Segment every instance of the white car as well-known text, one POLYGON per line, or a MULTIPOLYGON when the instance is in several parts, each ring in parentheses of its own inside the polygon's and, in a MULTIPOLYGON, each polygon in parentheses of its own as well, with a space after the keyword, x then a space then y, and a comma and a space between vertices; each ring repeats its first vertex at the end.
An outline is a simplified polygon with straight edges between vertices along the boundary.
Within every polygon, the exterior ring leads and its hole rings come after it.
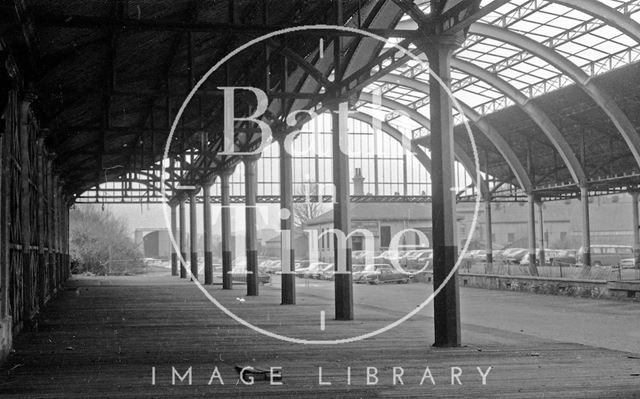
POLYGON ((330 264, 323 262, 314 262, 309 265, 309 267, 304 270, 303 275, 306 278, 311 278, 318 279, 322 277, 323 270, 330 264))
POLYGON ((634 258, 625 258, 627 259, 622 259, 620 262, 620 267, 624 269, 630 269, 637 268, 636 261, 634 258))

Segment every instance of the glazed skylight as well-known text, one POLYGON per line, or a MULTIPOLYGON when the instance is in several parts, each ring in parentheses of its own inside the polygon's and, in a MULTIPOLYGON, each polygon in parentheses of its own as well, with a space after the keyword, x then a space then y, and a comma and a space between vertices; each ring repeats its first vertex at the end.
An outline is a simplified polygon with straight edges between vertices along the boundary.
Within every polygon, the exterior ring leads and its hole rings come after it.
MULTIPOLYGON (((640 60, 640 47, 634 39, 602 20, 567 6, 547 0, 514 0, 500 7, 483 18, 479 22, 505 29, 532 39, 554 50, 579 67, 590 76, 595 76, 640 60)), ((494 73, 531 99, 574 83, 567 76, 544 60, 527 51, 501 41, 476 35, 469 35, 454 56, 494 73)), ((452 70, 452 88, 457 98, 474 108, 482 116, 514 104, 492 86, 460 71, 452 70)), ((365 91, 383 90, 385 97, 419 110, 428 117, 428 97, 419 92, 412 92, 405 87, 389 84, 375 83, 365 91)), ((640 23, 640 1, 601 0, 600 2, 631 18, 640 23)), ((394 73, 428 82, 428 73, 418 66, 414 60, 396 69, 394 73)), ((484 0, 482 7, 492 2, 484 0)), ((395 123, 403 124, 401 118, 395 123)))

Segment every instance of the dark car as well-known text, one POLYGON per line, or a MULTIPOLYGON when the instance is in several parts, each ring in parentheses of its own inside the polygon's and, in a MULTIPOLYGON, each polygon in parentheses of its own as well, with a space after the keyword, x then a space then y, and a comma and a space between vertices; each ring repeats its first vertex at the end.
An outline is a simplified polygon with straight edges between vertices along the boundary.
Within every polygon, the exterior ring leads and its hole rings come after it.
POLYGON ((386 264, 375 264, 366 266, 364 270, 359 274, 357 280, 354 275, 354 282, 363 283, 376 284, 392 282, 401 283, 408 283, 411 278, 411 274, 400 270, 386 264))

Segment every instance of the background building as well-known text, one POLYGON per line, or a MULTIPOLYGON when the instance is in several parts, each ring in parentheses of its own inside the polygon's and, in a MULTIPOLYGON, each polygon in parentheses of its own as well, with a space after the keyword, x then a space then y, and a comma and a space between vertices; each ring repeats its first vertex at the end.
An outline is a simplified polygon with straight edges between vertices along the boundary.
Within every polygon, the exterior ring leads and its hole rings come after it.
MULTIPOLYGON (((409 228, 423 232, 431 242, 431 205, 424 203, 408 203, 401 206, 393 203, 352 203, 351 208, 351 231, 358 229, 368 230, 374 238, 374 250, 378 251, 387 249, 393 237, 401 231, 409 228)), ((333 211, 328 211, 307 224, 307 229, 316 230, 319 235, 333 228, 333 211)), ((334 242, 333 235, 324 234, 319 241, 318 248, 321 259, 330 259, 333 255, 334 242)), ((399 245, 430 247, 429 243, 421 242, 417 233, 408 232, 401 237, 399 245)), ((351 241, 353 250, 364 250, 364 236, 360 234, 353 234, 351 241)))
POLYGON ((144 255, 145 258, 168 259, 171 252, 171 245, 167 228, 139 228, 135 230, 134 239, 136 244, 140 250, 144 255))
MULTIPOLYGON (((401 230, 411 228, 424 232, 431 243, 431 205, 427 203, 407 203, 399 206, 395 203, 351 203, 351 229, 368 229, 374 237, 374 251, 380 251, 388 249, 391 238, 401 230)), ((623 194, 592 198, 590 202, 592 244, 607 244, 632 245, 634 228, 630 219, 631 196, 623 194)), ((582 232, 581 205, 578 200, 545 201, 542 205, 543 216, 544 244, 545 248, 576 249, 580 247, 582 232)), ((525 202, 495 202, 491 204, 492 214, 492 241, 495 248, 521 247, 526 248, 528 244, 528 209, 525 202)), ((457 204, 458 240, 459 249, 463 246, 472 226, 475 203, 463 202, 457 204)), ((486 235, 485 231, 486 220, 484 204, 480 205, 476 226, 469 249, 485 249, 486 235)), ((315 230, 319 235, 333 227, 333 212, 329 211, 307 223, 307 229, 315 230)), ((322 259, 330 259, 333 255, 333 236, 325 235, 317 245, 322 259)), ((408 233, 400 240, 400 245, 422 245, 415 234, 408 233)), ((362 235, 354 235, 352 239, 352 250, 364 249, 362 235)), ((536 233, 540 233, 538 213, 536 213, 536 233)), ((535 239, 540 243, 540 236, 535 239)))

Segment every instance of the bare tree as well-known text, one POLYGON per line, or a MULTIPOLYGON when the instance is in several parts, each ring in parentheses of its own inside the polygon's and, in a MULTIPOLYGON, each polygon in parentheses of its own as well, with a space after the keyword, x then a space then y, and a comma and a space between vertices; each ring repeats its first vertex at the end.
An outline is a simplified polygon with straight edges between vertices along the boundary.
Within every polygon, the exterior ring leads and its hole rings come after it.
POLYGON ((142 254, 128 234, 126 221, 115 217, 109 210, 101 211, 96 206, 84 206, 71 210, 70 215, 70 251, 75 272, 83 272, 87 271, 98 275, 135 273, 143 270, 142 254))
POLYGON ((307 223, 325 213, 327 209, 326 204, 322 202, 322 196, 318 194, 320 193, 319 186, 316 182, 306 182, 303 184, 299 185, 295 191, 295 195, 300 196, 304 196, 305 200, 301 203, 294 203, 294 223, 295 229, 299 231, 303 230, 307 223))

